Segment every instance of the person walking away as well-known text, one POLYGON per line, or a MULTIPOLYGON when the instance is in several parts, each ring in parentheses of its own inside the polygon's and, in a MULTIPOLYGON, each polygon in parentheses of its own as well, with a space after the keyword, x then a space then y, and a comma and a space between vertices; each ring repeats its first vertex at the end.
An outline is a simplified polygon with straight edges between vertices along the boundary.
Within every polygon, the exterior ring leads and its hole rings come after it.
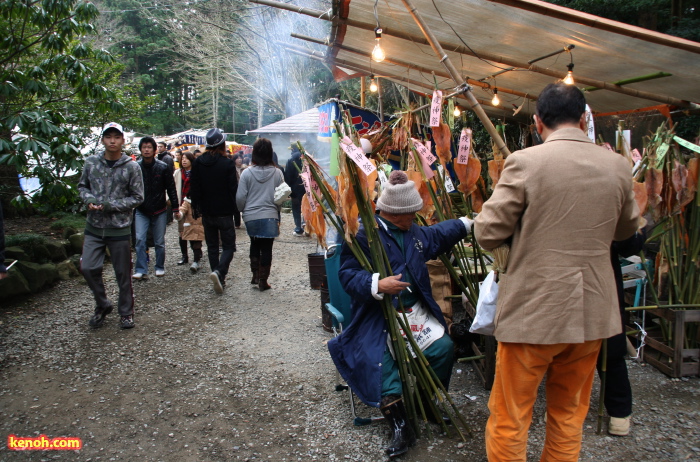
POLYGON ((88 209, 82 254, 80 262, 81 271, 95 298, 96 306, 88 325, 94 328, 102 327, 106 316, 114 309, 106 294, 102 275, 106 249, 109 249, 111 259, 119 289, 118 310, 120 317, 120 326, 125 329, 134 328, 134 301, 131 274, 130 228, 134 209, 144 201, 144 187, 141 169, 131 158, 121 151, 125 141, 122 126, 114 121, 105 125, 102 132, 102 143, 105 147, 105 154, 91 156, 86 160, 78 187, 81 200, 86 204, 88 209))
MULTIPOLYGON (((194 254, 194 261, 190 268, 193 273, 199 271, 199 262, 202 256, 203 227, 201 233, 189 231, 186 233, 190 239, 183 238, 184 226, 189 221, 180 219, 178 223, 179 241, 182 257, 177 263, 177 265, 183 265, 189 262, 187 248, 187 242, 189 242, 194 254), (200 236, 197 238, 192 236, 200 236)), ((178 197, 180 200, 179 207, 182 207, 184 201, 189 195, 192 167, 196 158, 190 151, 183 151, 181 158, 181 168, 175 171, 174 176, 175 185, 178 197)), ((201 219, 197 219, 196 224, 201 227, 201 219)), ((191 210, 191 202, 189 207, 191 210)))
POLYGON ((301 178, 300 173, 302 166, 301 153, 296 143, 291 143, 292 154, 286 165, 284 172, 285 181, 291 190, 291 196, 292 213, 295 227, 293 231, 293 236, 304 236, 301 211, 301 205, 305 190, 303 182, 301 178))
MULTIPOLYGON (((236 170, 238 182, 240 183, 240 178, 241 174, 244 170, 242 153, 240 152, 235 154, 233 158, 234 162, 236 166, 236 170)), ((236 213, 234 215, 234 222, 237 229, 241 228, 241 215, 240 210, 237 209, 236 213)))
POLYGON ((219 128, 211 128, 206 135, 206 150, 200 157, 196 158, 192 168, 190 191, 194 218, 202 217, 204 231, 211 271, 210 278, 213 284, 214 290, 217 294, 223 294, 225 286, 225 281, 236 247, 236 239, 233 216, 237 209, 236 204, 236 192, 238 185, 235 163, 226 157, 225 136, 219 128), (219 238, 221 238, 222 252, 219 256, 219 238))
POLYGON ((186 243, 189 241, 194 253, 194 261, 190 267, 190 271, 193 275, 198 272, 200 267, 199 263, 202 255, 202 241, 204 238, 204 230, 201 218, 194 219, 193 214, 193 210, 191 204, 191 199, 189 196, 185 198, 180 207, 180 216, 178 223, 182 228, 180 239, 186 243))
POLYGON ((2 205, 0 201, 0 279, 3 279, 7 277, 8 273, 7 269, 4 263, 5 257, 5 240, 4 221, 2 205))
POLYGON ((489 401, 490 416, 485 429, 486 450, 489 461, 526 461, 528 432, 539 385, 546 373, 547 424, 541 461, 577 461, 580 452, 583 426, 588 409, 596 362, 602 340, 622 332, 610 255, 610 242, 629 238, 636 231, 639 213, 634 197, 630 166, 624 158, 592 143, 586 135, 585 97, 579 88, 559 83, 546 86, 538 98, 534 122, 545 143, 509 154, 499 182, 475 220, 475 238, 484 249, 492 250, 510 241, 507 269, 500 277, 494 335, 498 341, 495 378, 489 401))
POLYGON ((274 191, 284 180, 282 172, 276 167, 273 158, 272 144, 268 139, 260 138, 253 144, 252 165, 243 171, 236 198, 238 207, 242 212, 247 232, 251 240, 250 251, 250 264, 252 275, 251 284, 257 284, 260 291, 264 291, 271 288, 268 282, 271 269, 273 241, 279 234, 279 214, 281 206, 277 206, 274 202, 274 191))
MULTIPOLYGON (((165 163, 155 159, 156 143, 152 137, 143 137, 139 143, 139 149, 141 153, 141 158, 138 162, 142 172, 144 187, 144 199, 142 204, 136 208, 135 218, 136 240, 136 268, 132 278, 138 280, 147 279, 148 275, 147 244, 148 230, 152 231, 155 250, 155 276, 160 277, 165 276, 165 235, 167 219, 166 192, 172 204, 178 204, 178 198, 172 174, 165 163)), ((175 215, 179 216, 180 211, 176 209, 175 215)))

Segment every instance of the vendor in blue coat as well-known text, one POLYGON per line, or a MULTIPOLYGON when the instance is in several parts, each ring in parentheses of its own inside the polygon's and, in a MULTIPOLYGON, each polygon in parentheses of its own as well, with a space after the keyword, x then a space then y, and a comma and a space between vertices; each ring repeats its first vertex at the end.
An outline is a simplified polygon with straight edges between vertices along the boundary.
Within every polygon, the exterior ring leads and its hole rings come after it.
MULTIPOLYGON (((379 273, 372 274, 364 270, 347 245, 343 247, 339 276, 342 286, 352 299, 353 321, 341 334, 328 343, 329 350, 336 367, 353 391, 365 404, 380 408, 392 431, 392 440, 386 451, 390 457, 401 455, 415 442, 415 437, 408 423, 401 397, 402 387, 398 369, 388 345, 388 330, 379 301, 386 295, 391 297, 393 305, 398 308, 400 299, 408 314, 414 336, 425 356, 445 387, 449 385, 453 362, 453 343, 447 334, 447 326, 441 311, 433 297, 426 262, 448 251, 471 231, 472 221, 466 217, 447 221, 428 227, 419 226, 414 223, 415 215, 423 206, 423 202, 413 182, 402 171, 393 171, 377 203, 379 214, 375 216, 381 241, 385 249, 394 275, 379 280, 379 273)), ((363 252, 371 259, 364 227, 361 227, 356 237, 363 252)))

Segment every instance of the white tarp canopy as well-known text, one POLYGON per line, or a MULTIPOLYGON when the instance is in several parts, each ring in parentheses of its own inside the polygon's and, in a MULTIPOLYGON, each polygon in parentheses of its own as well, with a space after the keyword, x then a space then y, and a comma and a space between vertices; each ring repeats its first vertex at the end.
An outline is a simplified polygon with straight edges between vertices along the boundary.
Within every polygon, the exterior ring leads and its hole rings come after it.
MULTIPOLYGON (((462 76, 471 80, 474 94, 490 115, 512 116, 515 108, 522 106, 519 116, 533 114, 535 97, 547 84, 565 77, 568 63, 573 59, 575 84, 582 88, 594 87, 591 83, 603 83, 606 89, 587 92, 587 99, 594 112, 601 113, 644 108, 661 104, 697 109, 700 101, 700 43, 682 39, 586 14, 536 0, 411 0, 413 4, 462 76), (620 86, 611 83, 660 73, 672 75, 620 86), (569 45, 575 45, 571 53, 563 52, 529 65, 528 61, 562 50, 569 45), (502 104, 494 108, 490 103, 495 86, 502 104), (490 77, 512 67, 516 69, 490 77), (486 89, 473 83, 486 84, 486 89)), ((334 74, 337 80, 372 73, 392 80, 418 92, 431 94, 436 80, 440 89, 448 93, 456 87, 402 0, 383 0, 377 3, 377 18, 383 31, 381 44, 387 56, 383 63, 372 62, 369 57, 375 42, 374 0, 333 0, 331 37, 326 55, 334 67, 334 74)))

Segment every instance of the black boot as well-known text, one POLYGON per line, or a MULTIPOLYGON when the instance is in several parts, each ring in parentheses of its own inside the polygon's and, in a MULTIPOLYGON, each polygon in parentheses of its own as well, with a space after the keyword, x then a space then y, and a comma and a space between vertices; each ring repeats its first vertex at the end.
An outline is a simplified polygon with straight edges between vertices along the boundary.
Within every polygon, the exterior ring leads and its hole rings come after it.
POLYGON ((264 291, 272 288, 267 281, 270 274, 271 266, 260 266, 258 274, 258 287, 260 291, 264 291))
POLYGON ((394 458, 407 452, 409 448, 415 443, 416 439, 407 417, 401 397, 396 395, 389 395, 382 398, 380 405, 380 409, 391 430, 392 435, 390 444, 385 451, 390 458, 394 458))
POLYGON ((188 263, 188 257, 187 255, 183 255, 181 259, 177 262, 177 265, 180 266, 185 264, 188 263))
POLYGON ((255 257, 251 256, 250 259, 250 266, 252 274, 251 284, 258 284, 259 270, 259 257, 255 257))
POLYGON ((188 263, 187 241, 182 239, 179 239, 180 249, 181 247, 182 258, 176 264, 180 266, 185 264, 188 263))

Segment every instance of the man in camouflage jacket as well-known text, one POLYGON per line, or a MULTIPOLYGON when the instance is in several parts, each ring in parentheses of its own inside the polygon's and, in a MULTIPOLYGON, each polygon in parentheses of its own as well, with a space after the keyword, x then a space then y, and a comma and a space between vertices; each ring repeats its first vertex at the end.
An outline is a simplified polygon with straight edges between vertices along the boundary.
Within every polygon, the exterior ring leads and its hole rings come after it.
POLYGON ((119 288, 118 310, 121 328, 134 328, 133 292, 131 278, 131 266, 130 229, 134 209, 144 201, 144 188, 141 168, 129 157, 121 152, 124 141, 123 129, 120 124, 112 122, 105 125, 102 134, 102 142, 105 147, 104 155, 95 155, 86 160, 78 187, 81 199, 87 204, 88 210, 81 264, 81 270, 95 298, 96 304, 95 311, 89 322, 90 326, 97 328, 103 325, 105 317, 112 311, 113 307, 106 295, 102 276, 105 251, 108 247, 119 288))

